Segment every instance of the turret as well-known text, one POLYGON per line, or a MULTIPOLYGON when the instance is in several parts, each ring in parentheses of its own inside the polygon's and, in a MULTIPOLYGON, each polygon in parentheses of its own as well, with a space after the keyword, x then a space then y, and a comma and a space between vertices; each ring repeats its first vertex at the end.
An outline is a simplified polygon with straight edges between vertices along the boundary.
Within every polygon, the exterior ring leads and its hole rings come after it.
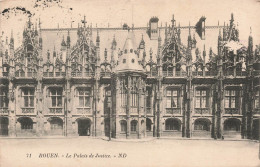
POLYGON ((13 33, 13 29, 11 32, 10 45, 9 43, 10 49, 10 58, 13 59, 14 57, 14 42, 13 33))
MULTIPOLYGON (((218 42, 218 54, 220 54, 221 50, 221 44, 222 38, 221 33, 221 29, 219 29, 218 42)), ((223 29, 223 31, 224 31, 224 30, 223 29)))
POLYGON ((118 65, 116 67, 115 72, 117 73, 134 71, 135 72, 144 72, 143 66, 138 62, 138 55, 136 54, 136 50, 133 31, 128 31, 128 35, 123 48, 123 54, 119 57, 118 61, 118 65))
POLYGON ((71 42, 70 37, 70 33, 68 29, 67 42, 67 48, 70 48, 70 44, 71 42))
POLYGON ((100 64, 100 41, 99 30, 97 30, 96 44, 96 50, 97 62, 97 66, 101 65, 100 64))
POLYGON ((178 42, 181 43, 181 39, 180 35, 181 33, 180 24, 179 22, 178 30, 177 35, 178 33, 178 42))
POLYGON ((139 49, 145 49, 145 42, 143 38, 143 34, 142 33, 142 38, 140 44, 139 45, 139 49))
POLYGON ((188 48, 192 49, 192 41, 190 29, 190 22, 189 24, 189 29, 188 42, 188 48))
POLYGON ((64 35, 61 43, 61 49, 62 51, 66 50, 66 43, 64 39, 64 35))
POLYGON ((174 13, 172 16, 172 21, 171 19, 172 24, 172 28, 174 31, 175 25, 174 13))
POLYGON ((100 45, 100 41, 99 30, 97 30, 96 44, 96 47, 99 47, 100 45))
MULTIPOLYGON (((248 50, 249 60, 252 61, 253 59, 253 43, 252 30, 250 26, 250 34, 248 40, 248 50)), ((250 64, 252 63, 251 61, 250 64)))
POLYGON ((192 47, 192 48, 196 48, 196 44, 197 42, 195 36, 195 34, 193 34, 192 47))

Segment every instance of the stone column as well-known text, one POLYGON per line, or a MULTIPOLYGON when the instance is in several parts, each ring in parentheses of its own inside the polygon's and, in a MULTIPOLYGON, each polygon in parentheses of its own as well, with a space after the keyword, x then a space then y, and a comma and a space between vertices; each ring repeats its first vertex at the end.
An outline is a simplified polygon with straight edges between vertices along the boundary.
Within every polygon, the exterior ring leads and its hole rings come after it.
POLYGON ((183 117, 182 128, 182 137, 186 137, 186 110, 187 106, 186 108, 187 102, 186 104, 187 100, 187 94, 186 90, 187 84, 186 84, 184 85, 183 86, 183 97, 182 106, 183 104, 182 113, 183 117))
POLYGON ((9 84, 9 93, 8 91, 9 99, 9 104, 8 108, 9 110, 9 114, 8 121, 9 119, 8 131, 8 135, 12 137, 16 136, 16 113, 15 108, 16 104, 14 91, 13 86, 13 81, 10 81, 9 84))
POLYGON ((130 118, 130 111, 131 99, 131 95, 130 93, 132 92, 130 92, 132 84, 131 86, 131 77, 129 76, 127 76, 127 101, 126 106, 127 122, 127 132, 126 137, 129 138, 131 129, 130 118))
POLYGON ((146 128, 146 120, 147 116, 146 103, 146 97, 147 99, 146 94, 146 87, 144 82, 143 81, 144 87, 144 92, 142 93, 143 95, 143 100, 144 98, 143 104, 143 108, 144 122, 145 126, 144 124, 145 128, 144 129, 144 134, 143 134, 145 138, 147 137, 146 128))
POLYGON ((157 97, 156 92, 156 84, 153 84, 152 87, 152 95, 153 93, 152 97, 153 95, 152 100, 152 107, 151 107, 153 115, 154 115, 153 126, 153 137, 157 137, 157 100, 155 99, 157 99, 156 95, 157 97))
POLYGON ((142 95, 142 85, 141 84, 137 85, 139 86, 138 93, 138 133, 137 131, 139 140, 142 136, 142 130, 141 115, 141 111, 142 113, 141 109, 142 95))

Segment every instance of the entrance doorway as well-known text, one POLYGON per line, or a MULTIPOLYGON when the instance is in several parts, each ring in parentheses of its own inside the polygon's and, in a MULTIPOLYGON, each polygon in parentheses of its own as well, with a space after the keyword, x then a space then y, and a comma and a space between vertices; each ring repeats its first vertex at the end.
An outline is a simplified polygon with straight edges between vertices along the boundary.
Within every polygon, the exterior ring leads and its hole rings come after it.
POLYGON ((258 140, 259 140, 260 128, 260 123, 259 119, 257 119, 253 121, 252 135, 253 139, 258 140))
POLYGON ((104 132, 105 130, 105 136, 109 137, 110 131, 110 118, 107 118, 104 120, 105 124, 104 129, 105 127, 104 132))
POLYGON ((61 118, 55 117, 51 117, 49 121, 50 121, 50 135, 55 135, 53 136, 58 135, 63 135, 63 120, 61 118))
POLYGON ((8 136, 8 126, 9 122, 8 124, 8 118, 6 117, 0 117, 0 136, 8 136))
POLYGON ((78 122, 78 132, 79 136, 90 136, 91 126, 91 121, 88 119, 79 119, 78 122))

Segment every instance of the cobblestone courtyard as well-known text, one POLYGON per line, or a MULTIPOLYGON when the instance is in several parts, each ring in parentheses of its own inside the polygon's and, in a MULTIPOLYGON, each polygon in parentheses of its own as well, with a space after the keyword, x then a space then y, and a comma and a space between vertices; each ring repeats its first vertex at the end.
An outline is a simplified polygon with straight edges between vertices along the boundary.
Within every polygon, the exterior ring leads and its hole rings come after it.
POLYGON ((256 166, 260 166, 260 162, 258 158, 259 148, 259 143, 252 141, 237 141, 203 140, 185 140, 163 139, 158 139, 142 141, 143 140, 121 141, 106 141, 106 140, 82 137, 78 138, 67 138, 45 139, 8 139, 2 138, 0 141, 0 163, 1 167, 7 167, 17 166, 25 167, 46 166, 50 167, 55 166, 122 166, 141 166, 157 166, 208 166, 212 167, 229 166, 239 167, 256 166))

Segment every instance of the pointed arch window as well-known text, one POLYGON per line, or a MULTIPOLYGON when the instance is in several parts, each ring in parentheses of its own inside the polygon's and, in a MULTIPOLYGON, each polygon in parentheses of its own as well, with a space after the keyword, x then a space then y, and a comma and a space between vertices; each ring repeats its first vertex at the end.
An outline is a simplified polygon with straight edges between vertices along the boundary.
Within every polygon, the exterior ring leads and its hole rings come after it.
POLYGON ((131 132, 136 132, 137 130, 137 122, 138 121, 134 120, 132 121, 131 122, 131 132))
POLYGON ((120 123, 121 128, 121 132, 125 133, 127 129, 127 122, 125 120, 121 120, 120 123))

